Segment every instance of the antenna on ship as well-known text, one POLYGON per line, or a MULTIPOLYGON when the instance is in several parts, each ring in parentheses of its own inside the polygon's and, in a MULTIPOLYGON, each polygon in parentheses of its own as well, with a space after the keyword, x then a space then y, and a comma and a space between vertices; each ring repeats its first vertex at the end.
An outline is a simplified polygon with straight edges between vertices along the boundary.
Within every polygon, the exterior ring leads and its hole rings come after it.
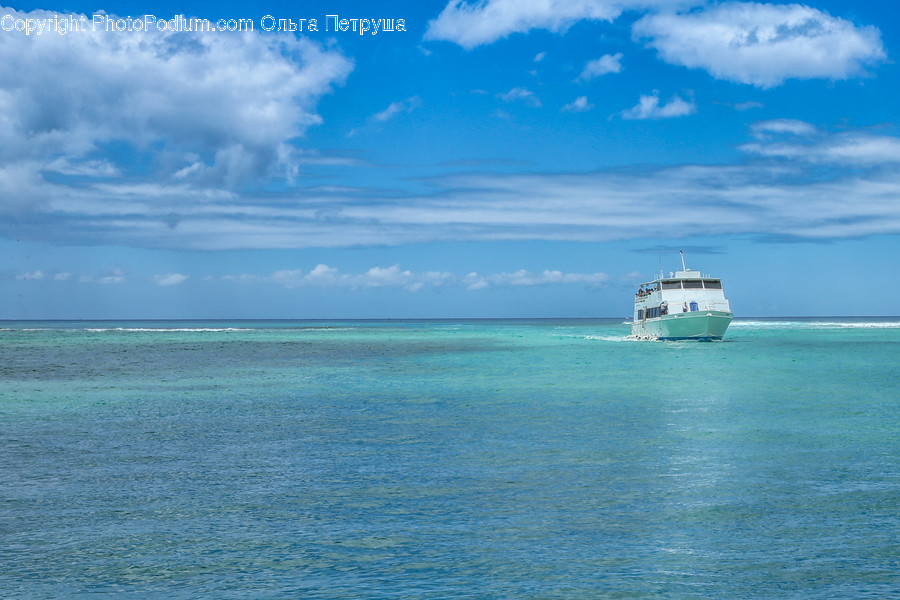
POLYGON ((684 256, 684 252, 682 251, 680 251, 681 259, 684 272, 685 271, 687 271, 685 264, 684 256))

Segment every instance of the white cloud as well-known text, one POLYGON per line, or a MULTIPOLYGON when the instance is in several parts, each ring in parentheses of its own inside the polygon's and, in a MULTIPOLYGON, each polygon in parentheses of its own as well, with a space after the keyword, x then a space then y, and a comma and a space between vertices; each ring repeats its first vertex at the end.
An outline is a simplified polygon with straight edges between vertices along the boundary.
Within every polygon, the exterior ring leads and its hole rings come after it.
POLYGON ((190 276, 176 273, 168 273, 170 274, 155 275, 153 279, 155 284, 161 286, 172 286, 181 284, 189 278, 190 276))
POLYGON ((391 205, 347 207, 342 215, 360 222, 376 218, 408 242, 457 239, 478 240, 613 240, 684 235, 760 234, 810 238, 859 236, 900 231, 900 175, 893 168, 868 172, 834 171, 825 179, 817 168, 805 170, 793 161, 785 164, 775 163, 722 166, 682 166, 627 173, 606 172, 575 174, 468 174, 440 179, 441 195, 414 198, 391 205))
POLYGON ((119 169, 113 164, 107 160, 84 160, 73 164, 68 157, 59 157, 45 165, 45 170, 65 175, 83 176, 92 177, 115 177, 121 174, 119 169))
MULTIPOLYGON (((769 235, 806 237, 853 237, 883 233, 900 234, 900 160, 900 137, 861 131, 830 134, 819 129, 811 136, 772 132, 758 138, 760 130, 778 128, 769 123, 753 131, 743 149, 751 159, 747 164, 698 166, 688 165, 620 172, 544 173, 469 172, 429 179, 434 193, 401 195, 339 188, 313 196, 286 192, 275 203, 265 196, 205 195, 188 187, 120 185, 88 186, 83 190, 56 189, 60 196, 48 202, 46 218, 54 224, 51 239, 108 244, 125 243, 137 247, 205 249, 334 247, 468 241, 535 240, 602 241, 684 235, 769 235), (359 202, 362 193, 378 201, 359 202)), ((430 285, 420 273, 384 266, 367 274, 344 274, 323 265, 309 272, 287 271, 272 276, 271 282, 293 286, 340 285, 350 288, 391 281, 400 286, 430 285)), ((22 234, 39 240, 48 228, 20 226, 22 234)))
POLYGON ((454 42, 467 49, 471 49, 479 45, 490 43, 516 32, 525 32, 537 28, 559 31, 564 30, 579 20, 584 19, 611 21, 622 12, 615 3, 603 0, 562 1, 558 0, 489 0, 470 5, 461 0, 451 0, 438 17, 428 23, 425 40, 445 40, 454 42))
POLYGON ((631 120, 660 119, 686 116, 697 112, 697 108, 693 102, 688 102, 676 95, 671 98, 668 103, 660 106, 660 99, 656 91, 651 95, 642 95, 637 105, 621 113, 622 118, 631 120))
POLYGON ((507 103, 520 101, 534 107, 541 107, 541 100, 530 90, 521 87, 517 87, 510 90, 509 92, 501 94, 497 94, 497 97, 507 103))
MULTIPOLYGON (((298 270, 279 270, 263 280, 280 285, 290 289, 304 287, 318 287, 325 288, 344 287, 352 289, 387 287, 399 287, 416 292, 427 284, 435 286, 445 283, 453 277, 449 273, 429 272, 416 274, 408 270, 401 270, 399 265, 384 267, 376 266, 361 274, 343 274, 337 269, 320 263, 308 273, 298 270)), ((243 282, 259 280, 251 276, 243 282)))
POLYGON ((66 281, 70 279, 72 275, 67 272, 47 272, 40 270, 36 270, 16 275, 15 279, 23 281, 41 281, 47 279, 51 279, 55 281, 66 281))
MULTIPOLYGON (((331 47, 274 33, 197 35, 82 35, 30 37, 4 31, 0 43, 5 60, 0 65, 0 211, 25 215, 14 220, 17 234, 36 240, 162 248, 220 249, 324 247, 481 240, 606 240, 681 234, 766 234, 837 237, 900 231, 900 175, 893 173, 900 157, 900 137, 860 132, 830 135, 803 121, 775 120, 755 124, 744 150, 752 157, 747 165, 649 169, 631 174, 610 172, 508 174, 505 167, 492 174, 431 178, 424 186, 356 188, 342 186, 251 192, 231 188, 253 173, 285 172, 307 162, 330 160, 302 152, 287 142, 317 121, 316 102, 348 74, 353 65, 331 47), (111 153, 98 161, 97 152, 110 143, 155 160, 138 178, 111 153), (814 165, 825 163, 856 168, 819 170, 814 165)), ((285 285, 401 286, 413 289, 453 277, 409 272, 398 267, 380 267, 369 273, 345 274, 324 265, 309 272, 286 271, 269 276, 285 285)), ((767 48, 783 44, 788 64, 798 64, 790 54, 820 25, 835 43, 872 30, 849 27, 830 34, 826 26, 845 23, 804 7, 792 7, 820 20, 785 28, 782 42, 770 38, 767 48)), ((656 92, 622 114, 628 118, 664 118, 696 113, 695 103, 679 95, 663 103, 656 92)), ((727 4, 695 13, 702 24, 727 23, 727 4)), ((520 87, 499 96, 505 102, 541 103, 533 91, 520 87)), ((785 77, 778 56, 760 67, 759 56, 749 51, 753 68, 785 77)), ((386 120, 412 109, 415 95, 379 112, 386 120)), ((124 272, 81 280, 112 283, 124 280, 124 272)), ((740 47, 722 52, 723 73, 729 58, 744 56, 740 47)), ((570 110, 590 108, 586 95, 567 105, 570 110)), ((762 23, 763 4, 746 6, 762 23)), ((834 62, 840 66, 843 45, 834 43, 834 62)), ((484 14, 491 1, 463 9, 484 14)), ((697 40, 701 55, 712 42, 697 40)), ((790 7, 768 7, 780 16, 790 7)), ((520 11, 519 4, 506 3, 507 11, 520 11)), ((671 41, 660 33, 650 43, 671 41)))
POLYGON ((487 279, 483 277, 479 276, 477 272, 471 272, 463 279, 466 283, 469 290, 475 290, 484 289, 489 287, 489 283, 487 279))
POLYGON ((473 290, 484 289, 491 286, 510 287, 533 286, 556 284, 571 284, 580 283, 592 286, 598 286, 609 281, 609 276, 604 273, 593 273, 589 274, 577 273, 564 273, 558 270, 545 270, 539 274, 523 269, 515 272, 481 276, 475 271, 462 278, 468 289, 473 290))
POLYGON ((417 108, 422 104, 421 98, 416 95, 401 101, 391 103, 387 108, 372 116, 372 120, 380 122, 386 122, 401 114, 408 114, 417 108))
POLYGON ((589 61, 577 79, 583 81, 587 81, 596 77, 611 73, 619 73, 622 69, 621 61, 623 53, 617 53, 613 55, 607 54, 595 60, 589 61))
POLYGON ((112 270, 109 274, 100 277, 96 279, 96 282, 102 284, 116 284, 124 282, 126 273, 123 269, 117 268, 112 270))
POLYGON ((364 276, 365 281, 367 286, 374 287, 405 285, 409 285, 412 274, 410 271, 401 271, 398 265, 394 265, 388 268, 376 267, 369 269, 364 276))
POLYGON ((765 137, 771 134, 791 134, 797 136, 810 136, 817 133, 817 128, 813 125, 804 121, 793 119, 773 119, 771 120, 758 121, 751 126, 751 131, 755 137, 765 137))
POLYGON ((858 27, 848 21, 810 7, 797 4, 781 5, 746 2, 729 2, 684 14, 663 13, 644 16, 632 26, 635 39, 646 39, 649 46, 655 48, 666 62, 691 68, 705 69, 717 78, 768 88, 782 84, 787 79, 823 78, 833 80, 846 79, 864 74, 866 67, 886 59, 878 29, 870 26, 858 27))
MULTIPOLYGON (((295 153, 288 141, 322 120, 315 110, 320 97, 345 80, 353 64, 337 51, 293 35, 255 32, 231 33, 130 32, 118 34, 89 30, 65 35, 28 35, 16 31, 4 32, 0 39, 0 141, 0 169, 17 170, 25 182, 43 183, 43 173, 106 178, 126 178, 131 165, 113 163, 117 154, 108 153, 107 160, 96 160, 95 153, 111 144, 128 149, 120 155, 147 153, 153 177, 161 182, 176 177, 202 185, 238 186, 252 177, 290 176, 296 169, 295 153)), ((26 12, 4 9, 13 19, 53 19, 57 13, 39 10, 26 12)), ((31 205, 38 205, 44 199, 36 192, 26 198, 31 205)), ((8 198, 10 190, 0 176, 2 198, 8 198)), ((9 207, 9 201, 2 200, 0 210, 9 207)))
POLYGON ((735 110, 744 111, 753 109, 758 108, 763 108, 764 106, 761 102, 755 101, 746 101, 734 105, 735 110))
POLYGON ((560 284, 582 284, 593 287, 605 284, 611 278, 603 273, 568 273, 558 270, 545 270, 538 273, 523 269, 515 272, 484 275, 473 272, 461 277, 445 271, 412 272, 395 265, 388 267, 373 267, 362 273, 341 273, 335 268, 320 264, 310 271, 294 270, 282 270, 267 276, 249 274, 226 276, 223 280, 246 284, 270 283, 293 289, 306 287, 329 288, 346 288, 353 290, 372 288, 402 288, 415 293, 426 287, 434 288, 452 285, 462 285, 471 291, 490 287, 515 287, 560 284))
POLYGON ((827 163, 839 166, 865 167, 896 166, 900 161, 900 139, 893 136, 875 134, 868 132, 852 131, 833 134, 821 131, 811 124, 802 121, 786 120, 766 120, 751 125, 751 132, 758 141, 740 146, 742 151, 767 157, 797 160, 813 163, 827 163))
POLYGON ((561 110, 563 112, 586 112, 595 106, 589 103, 586 96, 580 96, 570 103, 563 106, 561 110))
POLYGON ((126 277, 126 273, 124 269, 120 268, 114 268, 105 275, 99 276, 90 276, 88 275, 79 277, 79 282, 84 283, 96 283, 105 285, 125 283, 126 277))
POLYGON ((471 4, 461 0, 451 0, 439 16, 428 23, 424 40, 444 40, 454 42, 467 49, 494 42, 513 33, 523 33, 535 29, 545 29, 554 32, 564 31, 577 22, 583 20, 612 21, 621 14, 623 10, 685 5, 684 0, 484 0, 471 4))
POLYGON ((884 165, 890 163, 896 164, 900 162, 900 140, 894 137, 865 134, 850 134, 837 136, 824 145, 819 160, 841 164, 865 165, 884 165))
POLYGON ((46 278, 46 274, 40 270, 33 271, 17 275, 16 276, 16 280, 42 280, 46 278))
MULTIPOLYGON (((337 269, 329 267, 323 264, 319 264, 306 276, 304 278, 304 282, 311 283, 318 285, 327 285, 339 280, 337 269)), ((298 276, 302 276, 301 272, 297 271, 292 273, 298 276)))

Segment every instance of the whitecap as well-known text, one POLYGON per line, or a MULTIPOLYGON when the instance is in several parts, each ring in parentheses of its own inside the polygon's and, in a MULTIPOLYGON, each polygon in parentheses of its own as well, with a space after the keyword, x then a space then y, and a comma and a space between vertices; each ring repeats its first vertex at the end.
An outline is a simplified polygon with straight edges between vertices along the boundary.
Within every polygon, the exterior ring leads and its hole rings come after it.
POLYGON ((633 341, 636 339, 629 336, 606 336, 590 335, 586 335, 582 338, 586 340, 597 341, 618 342, 633 341))
POLYGON ((814 330, 837 329, 900 329, 900 321, 836 321, 832 320, 814 321, 805 320, 801 321, 761 321, 737 320, 730 324, 731 329, 810 329, 814 330))

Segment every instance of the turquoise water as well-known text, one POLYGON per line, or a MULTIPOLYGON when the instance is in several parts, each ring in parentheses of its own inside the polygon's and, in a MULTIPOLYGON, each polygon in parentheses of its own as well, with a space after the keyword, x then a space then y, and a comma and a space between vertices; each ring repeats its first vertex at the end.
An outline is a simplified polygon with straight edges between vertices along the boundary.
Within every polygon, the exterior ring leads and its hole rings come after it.
POLYGON ((299 598, 322 599, 881 598, 900 597, 900 364, 900 319, 735 321, 723 343, 626 341, 628 326, 618 321, 324 322, 0 323, 0 598, 299 598))

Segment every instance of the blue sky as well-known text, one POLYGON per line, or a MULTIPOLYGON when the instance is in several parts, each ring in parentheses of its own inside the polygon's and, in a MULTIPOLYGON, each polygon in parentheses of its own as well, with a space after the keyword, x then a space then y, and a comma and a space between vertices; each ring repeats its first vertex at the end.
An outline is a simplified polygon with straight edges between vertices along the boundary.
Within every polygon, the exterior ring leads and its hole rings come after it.
POLYGON ((630 315, 633 287, 661 269, 674 271, 684 248, 690 266, 721 276, 737 316, 900 314, 897 257, 900 253, 900 82, 896 60, 900 29, 894 3, 823 0, 807 4, 662 0, 486 0, 476 3, 428 1, 379 3, 334 0, 297 3, 18 3, 0 12, 0 319, 582 317, 630 315), (176 16, 253 21, 254 31, 106 31, 102 19, 146 18, 169 21, 176 16), (264 31, 265 16, 305 23, 303 32, 264 31), (35 26, 85 16, 80 31, 30 31, 35 26), (370 31, 334 31, 334 14, 370 31), (395 30, 373 32, 373 23, 389 19, 395 30))

